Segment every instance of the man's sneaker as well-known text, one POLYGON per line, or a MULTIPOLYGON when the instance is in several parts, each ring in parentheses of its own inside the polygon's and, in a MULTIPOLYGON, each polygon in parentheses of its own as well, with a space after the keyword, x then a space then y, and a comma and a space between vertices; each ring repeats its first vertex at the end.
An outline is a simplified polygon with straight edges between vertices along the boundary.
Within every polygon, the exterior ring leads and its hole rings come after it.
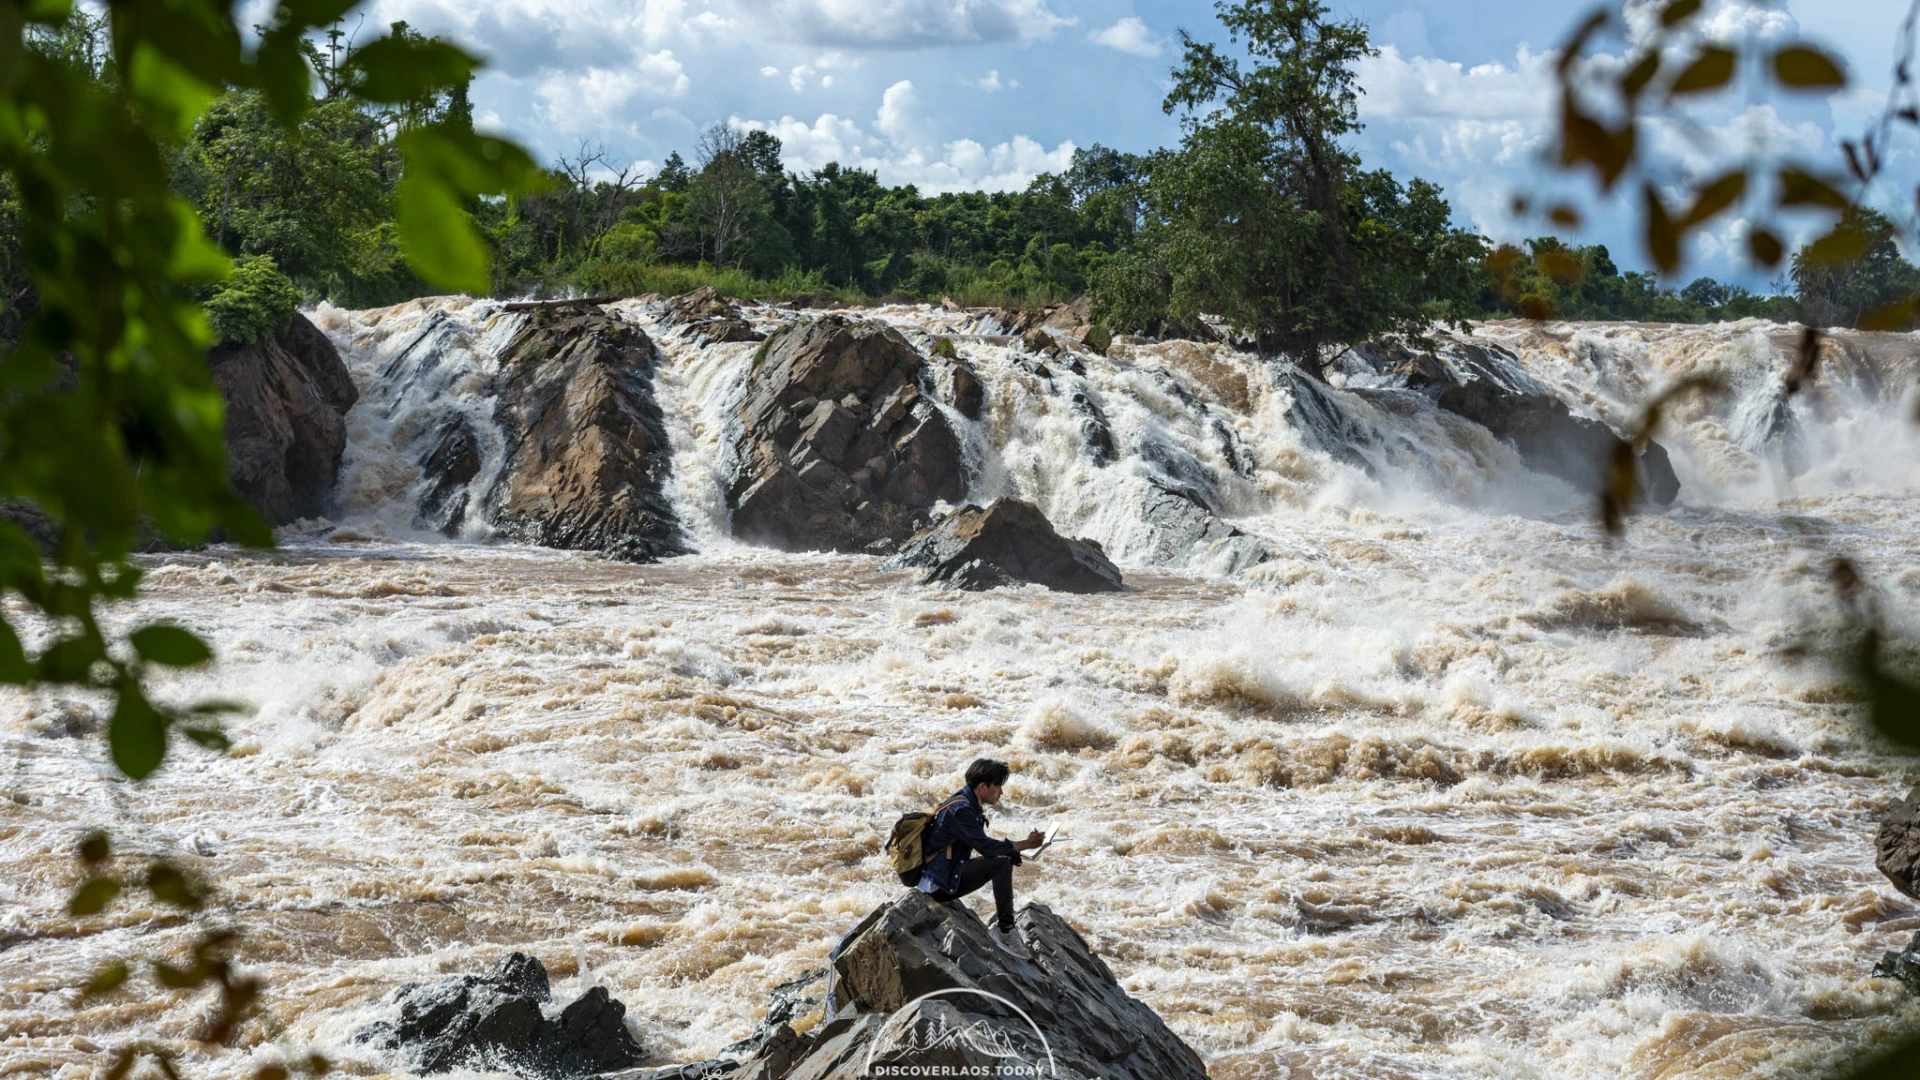
POLYGON ((996 925, 989 929, 989 935, 996 946, 1006 953, 1025 960, 1033 960, 1032 954, 1025 945, 1017 927, 1002 928, 996 925))

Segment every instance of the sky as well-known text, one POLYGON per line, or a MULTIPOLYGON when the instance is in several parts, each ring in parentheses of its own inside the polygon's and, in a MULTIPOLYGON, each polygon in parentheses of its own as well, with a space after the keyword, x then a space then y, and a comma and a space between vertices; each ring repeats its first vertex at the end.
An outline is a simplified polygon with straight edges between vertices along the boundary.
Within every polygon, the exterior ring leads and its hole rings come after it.
MULTIPOLYGON (((692 161, 700 130, 717 122, 770 130, 782 139, 787 167, 804 173, 833 161, 877 171, 883 183, 915 183, 923 192, 1020 189, 1036 174, 1064 169, 1075 148, 1098 143, 1137 153, 1178 142, 1179 124, 1161 110, 1182 29, 1200 38, 1225 39, 1207 0, 372 0, 360 33, 369 38, 395 18, 444 36, 483 56, 489 65, 473 89, 478 121, 521 141, 547 161, 585 145, 606 148, 610 162, 651 170, 675 150, 692 161)), ((1325 0, 1337 15, 1367 23, 1379 55, 1360 64, 1362 131, 1353 142, 1367 166, 1442 184, 1461 224, 1503 241, 1546 231, 1512 216, 1515 193, 1550 190, 1555 182, 1538 161, 1553 124, 1553 51, 1587 5, 1526 0, 1325 0)), ((1838 140, 1858 133, 1886 96, 1905 0, 1710 0, 1704 20, 1720 35, 1764 43, 1802 34, 1845 59, 1854 86, 1832 98, 1797 96, 1703 116, 1695 136, 1667 129, 1657 141, 1682 179, 1705 174, 1756 140, 1772 153, 1838 163, 1838 140)), ((1745 218, 1737 215, 1693 244, 1685 272, 1764 285, 1741 261, 1745 218)), ((1589 225, 1568 239, 1607 244, 1623 268, 1646 265, 1631 213, 1588 197, 1589 225)), ((1920 155, 1910 149, 1897 163, 1910 178, 1920 155)))

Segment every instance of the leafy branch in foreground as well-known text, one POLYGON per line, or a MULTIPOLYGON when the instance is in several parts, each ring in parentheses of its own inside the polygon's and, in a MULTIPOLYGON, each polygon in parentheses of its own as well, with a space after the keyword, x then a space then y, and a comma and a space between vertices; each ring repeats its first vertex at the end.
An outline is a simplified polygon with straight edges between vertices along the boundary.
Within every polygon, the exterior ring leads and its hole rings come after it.
MULTIPOLYGON (((1849 84, 1839 60, 1801 39, 1775 44, 1713 41, 1702 27, 1702 0, 1670 0, 1656 7, 1603 6, 1590 12, 1576 27, 1556 63, 1561 109, 1553 164, 1565 172, 1590 173, 1602 196, 1637 183, 1646 250, 1662 273, 1677 270, 1685 261, 1687 237, 1740 208, 1749 220, 1747 255, 1755 267, 1774 270, 1786 260, 1785 220, 1813 218, 1825 231, 1792 257, 1792 275, 1816 324, 1843 322, 1865 330, 1906 329, 1920 317, 1920 276, 1896 251, 1894 233, 1920 239, 1912 220, 1898 223, 1861 204, 1884 177, 1889 139, 1895 124, 1920 129, 1920 99, 1913 66, 1920 48, 1920 0, 1913 0, 1898 36, 1894 94, 1865 137, 1844 143, 1845 171, 1796 159, 1771 157, 1764 143, 1751 143, 1743 160, 1715 176, 1667 177, 1668 162, 1649 150, 1651 125, 1659 120, 1710 145, 1688 109, 1720 92, 1732 96, 1742 69, 1754 70, 1753 82, 1779 92, 1832 94, 1849 84), (1596 45, 1607 33, 1631 29, 1636 14, 1653 18, 1623 60, 1597 52, 1596 45), (1688 192, 1679 203, 1670 202, 1666 188, 1688 192)), ((1852 631, 1834 660, 1860 696, 1871 728, 1903 751, 1920 753, 1920 682, 1898 664, 1874 596, 1850 560, 1834 559, 1830 576, 1852 631)), ((1887 1049, 1863 1054, 1842 1069, 1846 1080, 1920 1076, 1920 1034, 1909 1034, 1887 1049)), ((1791 397, 1815 375, 1823 333, 1820 324, 1806 326, 1782 387, 1791 397)), ((1632 490, 1631 460, 1611 465, 1601 516, 1610 534, 1618 530, 1632 490)), ((1554 224, 1577 228, 1582 214, 1568 203, 1555 203, 1543 212, 1554 224)), ((1687 388, 1683 384, 1654 399, 1640 428, 1649 433, 1668 399, 1687 388)), ((1520 196, 1514 208, 1523 215, 1535 211, 1528 196, 1520 196)), ((1909 204, 1920 214, 1920 184, 1909 204)))
MULTIPOLYGON (((222 402, 207 369, 209 318, 194 298, 230 277, 229 260, 204 234, 194 207, 172 189, 169 162, 215 94, 232 86, 257 90, 278 122, 292 127, 314 106, 306 36, 343 16, 352 0, 286 0, 249 48, 231 6, 210 0, 109 0, 103 14, 75 10, 67 0, 0 0, 0 181, 14 200, 24 289, 12 290, 5 324, 18 330, 0 356, 0 592, 24 600, 32 614, 0 616, 0 684, 79 688, 112 698, 107 737, 112 763, 128 778, 141 781, 161 767, 173 732, 216 750, 226 745, 213 720, 221 705, 182 708, 156 700, 146 689, 156 669, 196 667, 213 659, 209 645, 185 628, 154 624, 115 635, 102 626, 101 607, 133 597, 142 578, 132 554, 151 543, 194 545, 220 536, 251 545, 271 545, 272 533, 229 483, 222 402)), ((525 152, 501 140, 423 126, 405 133, 399 240, 420 276, 449 289, 485 287, 488 251, 463 207, 477 196, 523 190, 538 173, 525 152)), ((376 103, 403 103, 474 71, 476 61, 449 45, 397 34, 358 49, 343 65, 349 93, 376 103)), ((261 986, 232 963, 235 929, 201 930, 184 962, 150 961, 155 978, 167 988, 219 987, 220 1007, 200 1038, 225 1043, 256 1004, 261 986)), ((158 903, 192 913, 206 904, 205 889, 165 861, 151 861, 135 879, 108 873, 108 840, 97 835, 79 848, 87 876, 68 902, 74 918, 99 914, 130 887, 141 887, 158 903)), ((251 333, 255 316, 276 320, 286 301, 264 264, 249 264, 237 285, 260 293, 234 309, 251 333)), ((171 1058, 136 1047, 124 1049, 109 1075, 125 1076, 144 1053, 173 1076, 171 1058)), ((125 983, 131 968, 122 963, 97 973, 88 989, 99 994, 125 983)))

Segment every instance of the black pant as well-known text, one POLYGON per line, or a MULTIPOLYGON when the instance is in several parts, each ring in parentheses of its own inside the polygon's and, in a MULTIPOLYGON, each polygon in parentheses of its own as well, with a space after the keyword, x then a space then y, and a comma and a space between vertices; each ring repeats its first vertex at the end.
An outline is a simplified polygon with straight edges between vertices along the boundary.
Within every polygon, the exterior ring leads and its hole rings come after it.
POLYGON ((1012 929, 1014 925, 1014 912, 1012 878, 1013 865, 1009 857, 973 857, 961 864, 954 892, 938 891, 932 894, 934 899, 943 902, 954 901, 979 889, 988 882, 992 882, 998 925, 1004 929, 1012 929))

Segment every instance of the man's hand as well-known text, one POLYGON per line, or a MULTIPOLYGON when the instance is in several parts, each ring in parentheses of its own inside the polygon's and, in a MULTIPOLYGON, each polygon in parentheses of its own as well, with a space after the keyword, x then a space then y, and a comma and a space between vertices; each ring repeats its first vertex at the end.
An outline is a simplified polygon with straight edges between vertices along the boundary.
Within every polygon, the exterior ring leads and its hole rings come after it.
POLYGON ((1042 846, 1045 841, 1045 836, 1040 830, 1032 830, 1027 838, 1015 845, 1016 849, 1022 851, 1034 850, 1042 846))

